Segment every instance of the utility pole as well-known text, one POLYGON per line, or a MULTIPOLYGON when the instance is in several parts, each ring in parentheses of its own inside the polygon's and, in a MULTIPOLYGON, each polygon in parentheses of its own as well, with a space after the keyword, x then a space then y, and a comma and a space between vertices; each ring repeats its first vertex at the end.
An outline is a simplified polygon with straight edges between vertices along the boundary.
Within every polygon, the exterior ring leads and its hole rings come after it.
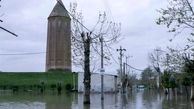
POLYGON ((120 63, 120 70, 121 76, 123 74, 122 67, 122 61, 123 55, 123 51, 126 51, 126 49, 125 49, 120 46, 120 48, 116 50, 120 52, 119 55, 120 53, 120 59, 119 57, 120 63))
POLYGON ((119 55, 120 53, 120 59, 119 57, 120 63, 120 77, 121 75, 120 79, 121 77, 122 89, 122 94, 124 91, 124 85, 123 87, 124 78, 123 80, 124 75, 122 69, 123 64, 122 66, 123 51, 126 51, 126 49, 125 49, 120 46, 120 48, 116 50, 120 52, 119 55))
POLYGON ((128 66, 127 68, 128 64, 128 59, 132 57, 133 56, 126 56, 126 63, 125 61, 126 64, 125 69, 127 70, 125 70, 128 76, 128 71, 127 73, 128 69, 128 66))
POLYGON ((157 67, 156 65, 155 69, 158 73, 158 88, 160 92, 161 87, 160 89, 161 84, 160 86, 161 82, 160 84, 161 80, 161 73, 160 69, 159 65, 160 67, 159 63, 160 59, 159 56, 159 52, 161 52, 161 50, 159 49, 155 49, 156 53, 157 67))
POLYGON ((125 67, 126 71, 127 76, 128 75, 128 71, 127 66, 128 62, 127 64, 128 60, 128 57, 130 56, 126 56, 126 63, 125 61, 126 65, 125 67))
POLYGON ((169 65, 169 61, 170 57, 168 53, 166 53, 166 59, 167 63, 166 61, 167 68, 168 74, 170 70, 169 65))
POLYGON ((104 72, 105 72, 104 68, 104 64, 103 57, 104 59, 103 48, 103 37, 98 38, 100 39, 101 45, 101 70, 100 68, 101 76, 101 100, 104 100, 104 83, 103 85, 104 81, 104 72))

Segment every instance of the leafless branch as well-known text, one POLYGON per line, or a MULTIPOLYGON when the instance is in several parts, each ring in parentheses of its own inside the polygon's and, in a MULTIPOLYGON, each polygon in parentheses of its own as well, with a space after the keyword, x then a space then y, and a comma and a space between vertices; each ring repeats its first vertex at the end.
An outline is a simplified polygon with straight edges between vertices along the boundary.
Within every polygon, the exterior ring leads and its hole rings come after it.
MULTIPOLYGON (((78 57, 80 58, 84 56, 84 49, 86 46, 87 41, 89 40, 91 44, 91 48, 92 54, 90 57, 92 61, 95 56, 95 58, 100 56, 101 55, 100 50, 100 43, 99 38, 102 37, 103 37, 104 46, 107 45, 105 46, 112 44, 117 41, 117 40, 120 35, 121 28, 121 24, 113 23, 114 22, 109 22, 107 18, 106 13, 100 13, 97 21, 92 30, 88 32, 84 32, 83 29, 82 25, 80 25, 80 22, 83 23, 83 17, 81 12, 77 12, 77 5, 76 3, 72 3, 70 6, 71 13, 72 17, 72 38, 72 42, 73 54, 75 58, 78 57), (76 21, 79 20, 79 22, 76 21)), ((107 57, 111 56, 110 53, 110 51, 104 51, 104 57, 107 61, 109 58, 107 57)), ((77 59, 75 59, 76 61, 77 61, 77 59)), ((84 61, 82 60, 80 60, 80 61, 84 61)), ((108 60, 107 63, 109 63, 108 60)), ((78 62, 79 60, 78 58, 78 62)))

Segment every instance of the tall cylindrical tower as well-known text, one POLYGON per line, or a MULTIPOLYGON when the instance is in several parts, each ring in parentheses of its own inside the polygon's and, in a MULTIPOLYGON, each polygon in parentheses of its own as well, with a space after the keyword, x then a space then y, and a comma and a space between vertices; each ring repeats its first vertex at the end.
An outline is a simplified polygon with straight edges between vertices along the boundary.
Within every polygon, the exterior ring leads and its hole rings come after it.
POLYGON ((48 18, 48 23, 47 40, 46 65, 46 71, 53 70, 58 70, 71 71, 71 20, 67 10, 65 8, 61 0, 58 0, 49 17, 48 18))

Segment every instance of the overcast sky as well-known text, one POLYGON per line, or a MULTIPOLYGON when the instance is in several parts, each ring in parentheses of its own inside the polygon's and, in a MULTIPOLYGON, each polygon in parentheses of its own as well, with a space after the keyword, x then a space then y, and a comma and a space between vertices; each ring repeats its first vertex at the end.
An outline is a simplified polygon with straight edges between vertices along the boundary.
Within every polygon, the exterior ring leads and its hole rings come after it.
MULTIPOLYGON (((116 22, 121 22, 122 26, 122 30, 121 34, 124 39, 119 43, 115 45, 114 44, 115 50, 111 52, 114 54, 114 58, 118 60, 118 52, 116 52, 116 48, 122 46, 128 50, 124 53, 127 55, 134 56, 128 60, 130 65, 139 69, 144 69, 149 65, 148 56, 147 56, 149 52, 153 51, 154 48, 159 47, 164 48, 167 46, 181 46, 184 42, 182 37, 178 37, 172 42, 168 42, 173 36, 173 34, 167 32, 167 30, 164 26, 160 26, 156 25, 155 21, 159 15, 156 10, 166 6, 166 0, 62 0, 67 9, 69 9, 70 2, 78 2, 78 9, 83 13, 85 25, 90 28, 94 25, 97 19, 99 12, 105 11, 110 20, 114 20, 116 22)), ((19 37, 15 37, 0 29, 0 54, 24 53, 45 52, 46 50, 47 26, 47 18, 52 10, 57 0, 2 0, 1 5, 0 12, 1 18, 4 22, 0 24, 2 26, 14 32, 19 35, 19 37)), ((45 71, 45 60, 46 54, 42 54, 32 55, 21 55, 17 56, 13 55, 0 55, 0 71, 12 71, 16 72, 21 71, 26 71, 30 72, 39 71, 45 71)), ((115 74, 116 69, 120 66, 113 61, 110 70, 110 66, 107 66, 105 70, 109 73, 115 74)))

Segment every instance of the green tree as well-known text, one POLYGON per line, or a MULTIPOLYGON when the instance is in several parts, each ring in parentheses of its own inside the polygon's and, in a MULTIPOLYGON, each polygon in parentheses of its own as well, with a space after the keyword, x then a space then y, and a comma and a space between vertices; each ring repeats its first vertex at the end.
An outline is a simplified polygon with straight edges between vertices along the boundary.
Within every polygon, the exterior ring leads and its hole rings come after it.
POLYGON ((165 88, 168 88, 169 90, 170 86, 170 73, 166 71, 164 71, 163 75, 161 77, 162 81, 161 79, 162 86, 165 88))
POLYGON ((127 77, 128 82, 128 86, 132 89, 133 87, 133 85, 135 85, 137 81, 137 75, 135 74, 129 74, 127 77))
MULTIPOLYGON (((169 32, 171 32, 175 34, 175 36, 184 31, 187 31, 185 32, 190 33, 191 36, 194 36, 193 30, 194 28, 194 13, 193 6, 194 6, 192 1, 190 0, 168 0, 168 4, 167 8, 164 8, 157 11, 162 15, 157 19, 156 23, 159 25, 163 25, 166 26, 169 30, 169 32)), ((193 74, 193 62, 189 60, 189 61, 185 63, 184 67, 184 71, 188 73, 189 73, 192 78, 192 83, 194 83, 193 74)), ((191 42, 188 46, 187 44, 185 50, 192 48, 193 43, 194 45, 194 39, 193 41, 192 37, 188 37, 188 41, 191 42)), ((194 90, 194 85, 192 84, 191 92, 193 92, 194 90)), ((194 93, 191 94, 191 99, 194 100, 194 93)))
POLYGON ((156 86, 156 81, 155 80, 156 76, 153 71, 150 67, 147 67, 146 70, 145 68, 141 74, 141 78, 142 84, 144 84, 146 87, 151 88, 156 86))
POLYGON ((186 95, 189 96, 188 88, 186 87, 191 86, 192 82, 192 78, 189 73, 183 73, 179 76, 181 76, 180 79, 181 86, 182 85, 185 87, 186 95))
POLYGON ((168 89, 168 93, 169 91, 169 90, 171 87, 174 95, 175 93, 175 89, 177 86, 177 80, 176 79, 178 78, 175 77, 175 73, 172 72, 168 70, 168 72, 166 69, 161 77, 162 80, 161 81, 163 87, 168 89))
MULTIPOLYGON (((191 87, 191 99, 193 102, 194 98, 194 91, 193 93, 194 89, 194 60, 192 60, 186 57, 185 60, 185 64, 183 69, 185 73, 186 72, 188 74, 191 81, 192 82, 191 87)), ((189 84, 189 80, 188 83, 186 80, 185 85, 188 85, 189 84)))

